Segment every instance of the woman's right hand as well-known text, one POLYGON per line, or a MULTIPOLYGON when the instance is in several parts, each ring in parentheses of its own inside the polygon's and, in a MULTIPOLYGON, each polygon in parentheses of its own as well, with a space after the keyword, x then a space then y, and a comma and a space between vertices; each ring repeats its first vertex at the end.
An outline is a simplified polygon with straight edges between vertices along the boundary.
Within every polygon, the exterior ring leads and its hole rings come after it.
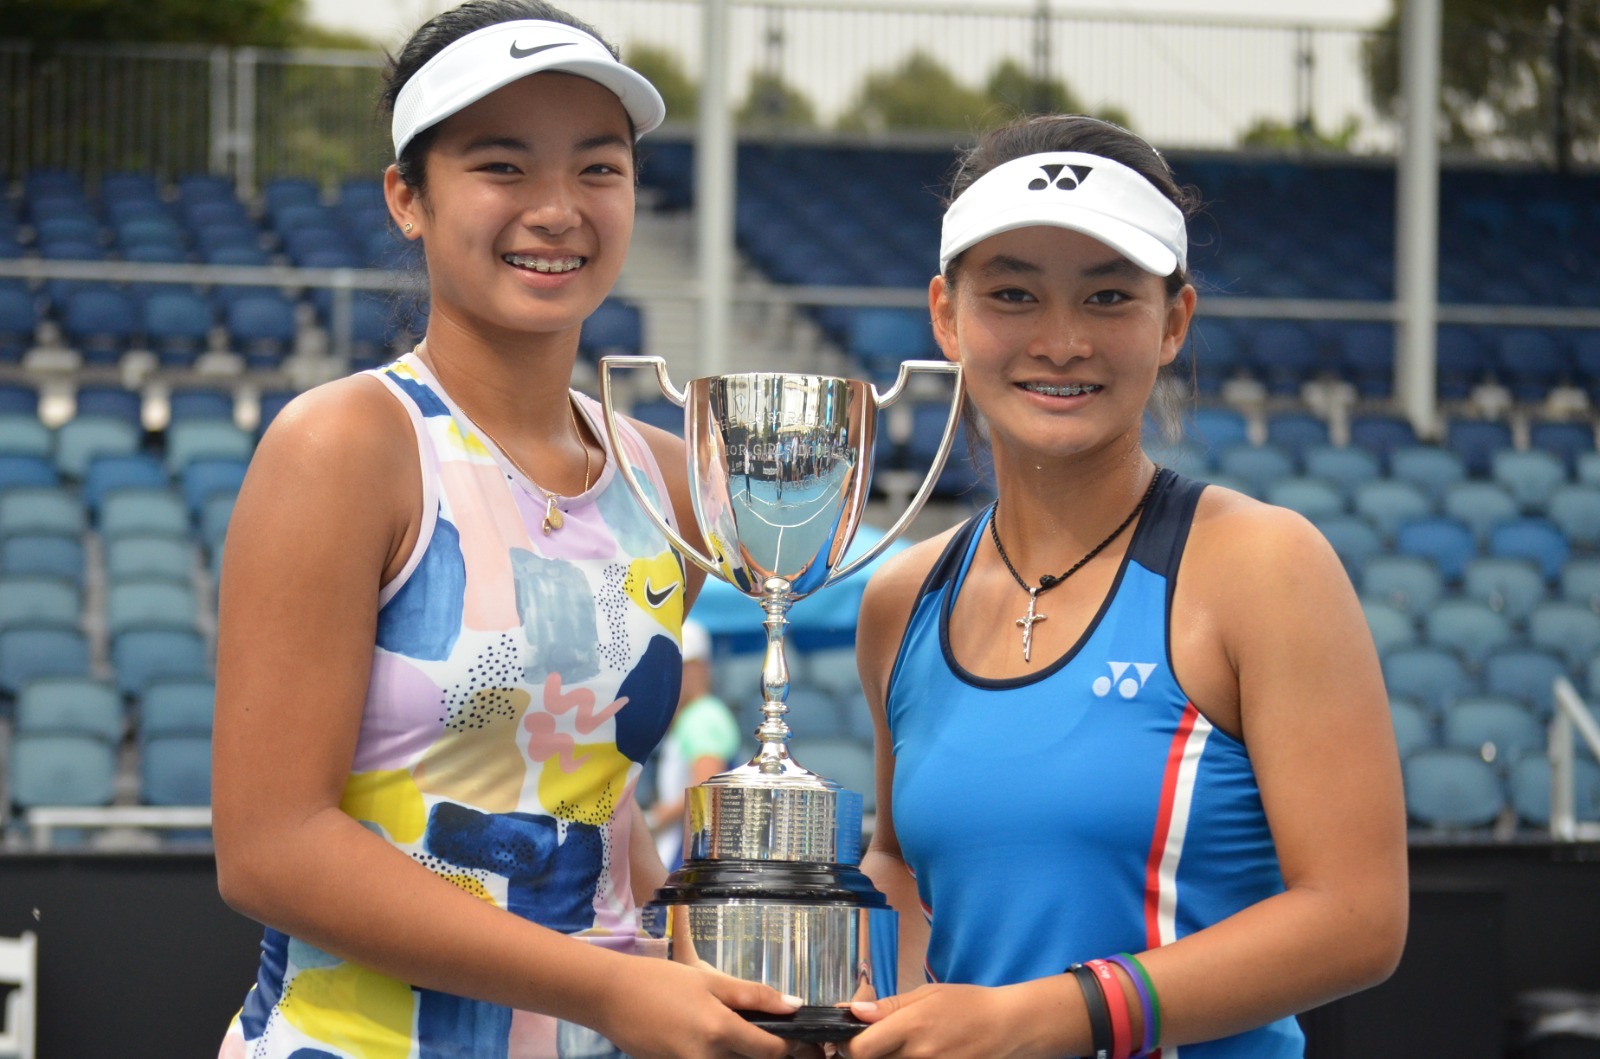
POLYGON ((629 966, 614 980, 602 1016, 595 1028, 633 1059, 783 1059, 790 1054, 791 1043, 755 1027, 739 1015, 738 1011, 758 1011, 787 1016, 797 1010, 801 1002, 767 986, 742 980, 717 971, 662 959, 638 958, 625 961, 629 966))

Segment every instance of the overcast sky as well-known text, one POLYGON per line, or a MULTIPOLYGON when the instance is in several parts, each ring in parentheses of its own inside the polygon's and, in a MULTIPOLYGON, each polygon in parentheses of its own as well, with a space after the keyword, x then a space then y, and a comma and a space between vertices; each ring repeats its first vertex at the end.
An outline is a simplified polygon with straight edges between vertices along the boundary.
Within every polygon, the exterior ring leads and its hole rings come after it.
MULTIPOLYGON (((1388 15, 1392 0, 1341 0, 1336 16, 1330 14, 1328 0, 1106 0, 1072 3, 1059 0, 1052 5, 1059 11, 1142 14, 1167 13, 1191 18, 1210 16, 1260 18, 1278 22, 1303 18, 1310 22, 1364 25, 1374 24, 1388 15)), ((325 27, 358 31, 386 45, 394 45, 428 16, 450 5, 453 0, 306 0, 313 21, 325 27)), ((582 17, 583 0, 573 0, 566 6, 582 17)), ((1009 6, 1022 6, 1027 0, 1009 0, 1009 6)))

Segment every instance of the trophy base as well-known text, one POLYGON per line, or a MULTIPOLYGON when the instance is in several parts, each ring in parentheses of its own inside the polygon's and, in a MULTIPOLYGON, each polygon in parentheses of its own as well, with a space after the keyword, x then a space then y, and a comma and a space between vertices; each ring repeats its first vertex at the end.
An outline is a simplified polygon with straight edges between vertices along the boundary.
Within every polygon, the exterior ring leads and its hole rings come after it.
POLYGON ((762 1012, 739 1012, 741 1016, 756 1027, 785 1039, 819 1044, 849 1040, 866 1028, 867 1024, 855 1018, 847 1008, 822 1006, 805 1006, 788 1016, 762 1012))

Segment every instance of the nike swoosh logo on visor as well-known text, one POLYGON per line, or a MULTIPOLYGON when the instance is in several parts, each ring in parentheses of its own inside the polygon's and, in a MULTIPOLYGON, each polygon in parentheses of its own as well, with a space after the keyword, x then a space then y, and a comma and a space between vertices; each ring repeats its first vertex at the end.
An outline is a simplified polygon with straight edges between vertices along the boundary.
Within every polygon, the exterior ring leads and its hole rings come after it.
POLYGON ((647 580, 644 590, 647 601, 652 608, 659 608, 672 594, 678 587, 678 583, 674 582, 660 591, 656 591, 651 583, 647 580))
POLYGON ((514 41, 510 47, 510 57, 514 59, 522 59, 547 50, 570 45, 573 42, 561 42, 537 46, 526 49, 519 48, 514 41))

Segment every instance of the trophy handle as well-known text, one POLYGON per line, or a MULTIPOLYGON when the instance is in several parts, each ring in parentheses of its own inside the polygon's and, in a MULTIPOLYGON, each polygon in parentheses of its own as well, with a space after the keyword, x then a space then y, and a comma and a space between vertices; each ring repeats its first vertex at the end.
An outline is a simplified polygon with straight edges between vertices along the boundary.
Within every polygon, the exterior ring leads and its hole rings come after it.
POLYGON ((611 372, 614 367, 636 368, 653 367, 659 387, 666 397, 681 408, 686 404, 686 394, 674 387, 669 378, 665 360, 660 356, 612 355, 599 360, 599 384, 601 413, 609 444, 624 482, 654 527, 663 534, 675 550, 712 576, 717 576, 720 567, 683 538, 679 532, 652 506, 642 488, 629 461, 622 456, 624 451, 619 425, 614 411, 611 372))
POLYGON ((931 495, 952 447, 961 412, 964 384, 961 365, 941 360, 910 360, 901 363, 894 383, 886 393, 880 395, 876 387, 872 387, 873 398, 880 409, 891 404, 904 394, 911 372, 942 373, 952 375, 954 379, 949 412, 941 440, 924 480, 905 510, 889 530, 866 551, 852 561, 833 570, 821 587, 826 587, 849 576, 877 557, 891 544, 898 539, 931 495))

